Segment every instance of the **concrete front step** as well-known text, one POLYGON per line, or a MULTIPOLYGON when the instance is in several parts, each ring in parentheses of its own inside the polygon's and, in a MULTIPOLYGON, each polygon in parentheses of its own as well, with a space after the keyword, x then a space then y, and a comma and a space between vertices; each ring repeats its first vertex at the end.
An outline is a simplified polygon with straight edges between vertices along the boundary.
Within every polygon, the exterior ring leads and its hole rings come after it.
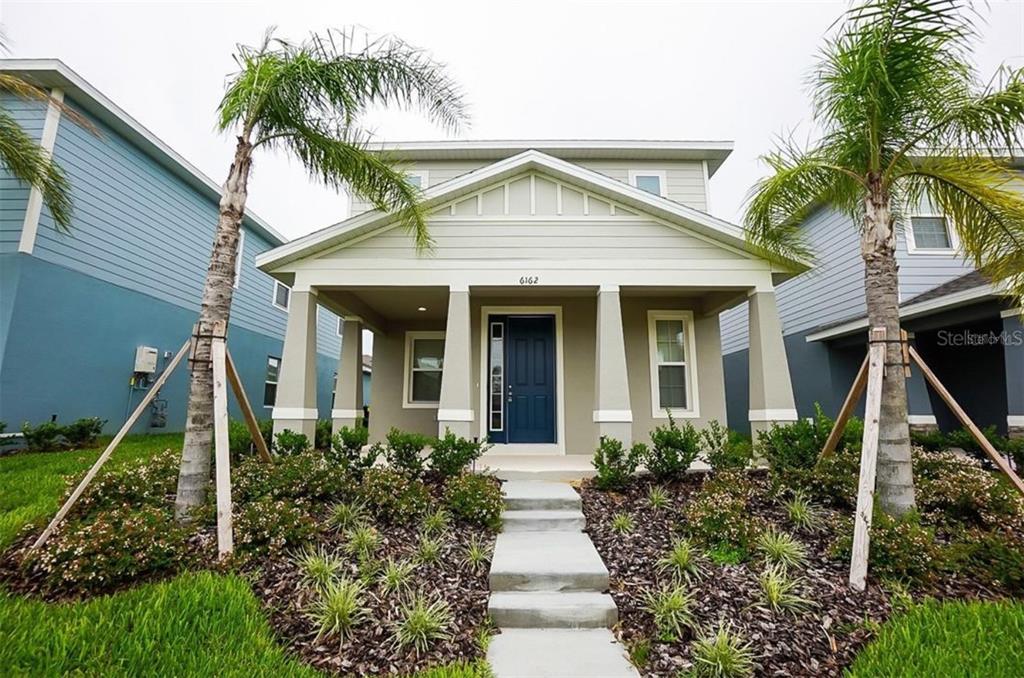
POLYGON ((585 518, 582 512, 578 510, 509 510, 502 513, 503 530, 508 532, 561 530, 568 531, 581 531, 585 526, 585 518))
POLYGON ((609 628, 618 621, 617 608, 610 595, 602 593, 582 592, 495 592, 490 597, 488 610, 494 625, 504 628, 609 628))
POLYGON ((639 675, 626 657, 624 649, 609 629, 507 629, 490 640, 487 653, 487 658, 497 678, 635 678, 639 675))
POLYGON ((581 501, 579 496, 573 488, 566 483, 534 480, 526 481, 511 480, 504 483, 502 489, 505 496, 505 505, 508 510, 581 510, 581 501))
POLYGON ((551 531, 547 532, 501 532, 496 540, 489 577, 490 590, 494 592, 507 591, 605 591, 608 587, 608 571, 588 536, 583 532, 551 531))

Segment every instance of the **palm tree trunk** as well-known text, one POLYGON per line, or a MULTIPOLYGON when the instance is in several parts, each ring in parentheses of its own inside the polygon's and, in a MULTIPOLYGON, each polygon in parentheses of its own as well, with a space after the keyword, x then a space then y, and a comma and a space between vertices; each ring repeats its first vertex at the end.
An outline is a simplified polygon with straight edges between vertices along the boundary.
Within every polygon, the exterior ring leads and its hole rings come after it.
MULTIPOLYGON (((879 444, 876 483, 876 494, 881 508, 886 514, 899 516, 913 509, 915 504, 908 419, 906 384, 902 363, 902 351, 899 343, 889 342, 886 347, 885 370, 881 403, 879 444)), ((888 340, 898 339, 900 335, 898 284, 898 268, 895 256, 895 235, 889 195, 882 189, 879 181, 869 179, 870 190, 865 202, 865 221, 861 243, 862 255, 865 265, 865 293, 869 327, 885 327, 888 340)))
POLYGON ((209 337, 215 322, 222 321, 227 325, 229 319, 234 287, 238 243, 247 195, 247 183, 251 167, 252 148, 246 132, 238 138, 234 159, 224 186, 219 206, 219 219, 203 293, 199 322, 199 338, 196 343, 191 369, 186 427, 176 496, 175 513, 179 520, 188 521, 190 510, 204 504, 210 479, 212 434, 213 430, 213 393, 211 357, 211 341, 209 337))

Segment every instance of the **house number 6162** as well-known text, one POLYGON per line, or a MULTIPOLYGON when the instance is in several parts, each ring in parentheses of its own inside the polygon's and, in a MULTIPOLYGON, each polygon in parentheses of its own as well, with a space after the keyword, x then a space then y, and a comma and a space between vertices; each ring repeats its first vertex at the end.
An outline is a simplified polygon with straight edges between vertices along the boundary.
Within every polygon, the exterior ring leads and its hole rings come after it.
POLYGON ((518 282, 522 285, 534 285, 538 284, 539 280, 539 276, 521 276, 518 282))

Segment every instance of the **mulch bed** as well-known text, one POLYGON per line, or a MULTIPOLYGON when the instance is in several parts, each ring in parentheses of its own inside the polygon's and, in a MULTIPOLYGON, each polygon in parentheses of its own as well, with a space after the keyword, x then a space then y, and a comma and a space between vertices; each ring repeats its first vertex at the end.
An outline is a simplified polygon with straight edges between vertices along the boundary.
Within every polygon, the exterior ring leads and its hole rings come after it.
MULTIPOLYGON (((833 536, 827 531, 816 533, 801 532, 787 525, 783 510, 769 500, 768 483, 763 474, 754 474, 759 496, 751 503, 750 512, 797 536, 808 548, 808 564, 795 573, 804 580, 800 594, 817 604, 801 614, 775 613, 761 605, 758 578, 763 566, 757 559, 737 565, 716 565, 708 562, 708 575, 691 584, 698 627, 708 629, 724 619, 752 645, 758 655, 757 676, 839 676, 873 635, 873 628, 892 614, 889 597, 877 581, 869 580, 865 593, 855 593, 848 588, 848 562, 831 557, 828 552, 833 536)), ((581 489, 588 532, 610 571, 610 591, 619 609, 620 622, 617 633, 629 648, 637 641, 650 641, 649 659, 640 671, 646 676, 672 676, 691 667, 690 637, 674 643, 659 642, 651 616, 644 609, 644 597, 668 581, 656 571, 656 563, 669 549, 673 538, 680 536, 681 509, 702 484, 704 474, 692 474, 679 481, 662 485, 672 499, 670 505, 657 511, 647 503, 647 492, 654 483, 648 476, 635 479, 624 493, 601 492, 586 481, 581 489), (635 529, 623 535, 611 530, 612 515, 624 512, 633 516, 635 529)), ((937 598, 998 598, 1000 593, 979 582, 946 579, 924 593, 937 598)), ((846 523, 835 514, 829 524, 846 523)))

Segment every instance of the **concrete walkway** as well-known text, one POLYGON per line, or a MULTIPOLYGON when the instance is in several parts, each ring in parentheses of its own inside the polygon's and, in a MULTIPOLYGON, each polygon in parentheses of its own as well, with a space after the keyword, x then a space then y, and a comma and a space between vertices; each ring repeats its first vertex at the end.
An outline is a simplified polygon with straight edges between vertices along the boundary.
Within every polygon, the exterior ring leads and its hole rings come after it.
POLYGON ((505 494, 504 531, 497 537, 489 578, 491 593, 488 613, 502 632, 491 640, 487 656, 497 678, 569 677, 632 678, 638 675, 609 629, 617 620, 617 609, 608 591, 608 572, 589 537, 581 531, 585 523, 579 495, 567 483, 536 480, 510 480, 502 486, 505 494))

